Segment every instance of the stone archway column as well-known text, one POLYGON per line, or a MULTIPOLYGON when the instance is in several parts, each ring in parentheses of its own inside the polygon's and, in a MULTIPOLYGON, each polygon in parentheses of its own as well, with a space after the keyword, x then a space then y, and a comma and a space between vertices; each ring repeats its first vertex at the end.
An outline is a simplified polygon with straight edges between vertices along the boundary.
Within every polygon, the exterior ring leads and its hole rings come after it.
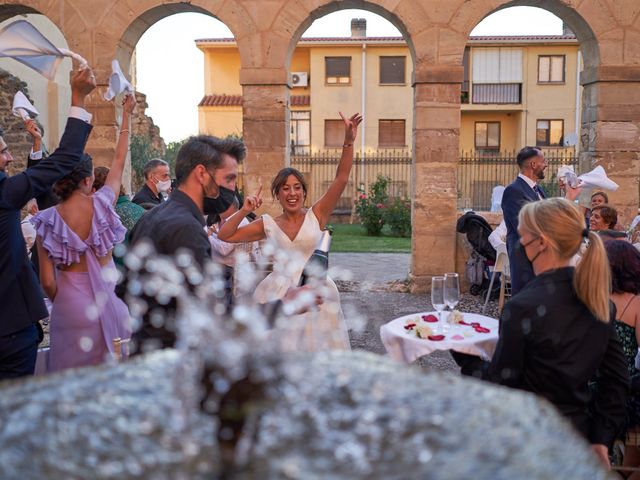
POLYGON ((583 95, 581 164, 583 172, 600 164, 607 171, 607 175, 621 187, 609 195, 610 203, 618 210, 620 223, 626 227, 636 215, 640 204, 639 191, 640 165, 640 66, 609 65, 585 69, 581 74, 581 83, 584 87, 583 95))
POLYGON ((279 213, 279 207, 271 200, 270 187, 271 181, 277 172, 288 164, 287 134, 286 123, 288 112, 288 90, 286 69, 270 69, 245 68, 240 71, 240 81, 243 87, 243 138, 247 148, 247 157, 244 163, 244 180, 245 194, 254 194, 261 182, 263 187, 262 195, 265 202, 262 210, 272 214, 279 213))
POLYGON ((429 292, 432 276, 455 271, 457 202, 456 170, 459 158, 460 108, 461 83, 463 78, 462 66, 418 65, 415 72, 414 89, 415 100, 413 186, 412 223, 412 248, 411 277, 412 292, 429 292))

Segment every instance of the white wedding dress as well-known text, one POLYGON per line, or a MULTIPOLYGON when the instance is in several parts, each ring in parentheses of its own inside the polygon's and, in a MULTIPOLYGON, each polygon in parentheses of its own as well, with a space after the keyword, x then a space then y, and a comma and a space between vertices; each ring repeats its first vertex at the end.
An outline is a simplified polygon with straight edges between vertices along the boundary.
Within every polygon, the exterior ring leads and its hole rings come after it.
MULTIPOLYGON (((280 348, 285 351, 306 351, 341 350, 350 349, 348 332, 341 307, 339 293, 333 280, 327 278, 325 285, 318 288, 324 288, 324 303, 317 308, 304 314, 279 318, 277 329, 272 337, 279 342, 280 348)), ((266 214, 262 216, 266 237, 276 248, 273 263, 273 270, 257 287, 254 293, 254 299, 260 303, 266 303, 283 298, 289 288, 297 286, 306 263, 314 251, 322 235, 318 221, 312 209, 308 209, 303 223, 294 240, 290 239, 280 228, 272 217, 266 214)))

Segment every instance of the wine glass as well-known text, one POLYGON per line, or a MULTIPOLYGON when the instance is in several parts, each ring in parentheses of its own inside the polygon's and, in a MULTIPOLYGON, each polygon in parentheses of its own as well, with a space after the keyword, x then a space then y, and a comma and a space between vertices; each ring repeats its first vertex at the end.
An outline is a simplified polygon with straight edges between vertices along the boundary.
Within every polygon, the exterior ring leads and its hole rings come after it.
POLYGON ((459 275, 456 273, 446 273, 444 277, 444 299, 445 303, 449 308, 451 313, 449 315, 448 319, 452 319, 452 314, 455 308, 459 302, 460 297, 459 280, 459 275))
POLYGON ((444 287, 445 277, 437 276, 432 278, 431 295, 431 302, 433 307, 438 313, 438 331, 442 325, 441 318, 441 311, 445 308, 444 287))

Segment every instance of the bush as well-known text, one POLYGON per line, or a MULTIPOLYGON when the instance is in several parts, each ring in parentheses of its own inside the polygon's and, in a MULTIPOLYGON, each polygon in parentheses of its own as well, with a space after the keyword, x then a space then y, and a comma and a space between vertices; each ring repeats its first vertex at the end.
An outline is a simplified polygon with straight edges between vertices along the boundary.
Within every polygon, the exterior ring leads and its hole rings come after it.
POLYGON ((371 186, 369 196, 361 189, 358 190, 358 198, 355 203, 356 211, 360 219, 361 223, 365 228, 367 235, 374 236, 379 236, 384 226, 384 210, 388 200, 388 195, 387 190, 389 182, 389 178, 381 175, 379 175, 376 181, 371 186))
POLYGON ((410 201, 405 199, 396 198, 383 209, 383 215, 384 223, 389 226, 390 229, 393 236, 404 237, 411 237, 411 205, 410 201))

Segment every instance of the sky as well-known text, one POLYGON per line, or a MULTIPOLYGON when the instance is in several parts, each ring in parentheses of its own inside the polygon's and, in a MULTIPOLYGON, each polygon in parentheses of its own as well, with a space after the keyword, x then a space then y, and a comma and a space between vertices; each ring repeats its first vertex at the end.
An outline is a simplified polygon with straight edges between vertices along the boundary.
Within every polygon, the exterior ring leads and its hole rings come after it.
MULTIPOLYGON (((195 46, 194 39, 232 37, 232 33, 223 23, 212 17, 195 13, 182 13, 173 15, 157 22, 147 30, 137 44, 137 89, 146 95, 149 106, 146 113, 153 118, 166 142, 176 141, 198 132, 198 121, 197 106, 204 94, 204 54, 195 46)), ((543 9, 531 7, 513 7, 492 14, 479 23, 471 34, 481 36, 496 35, 562 34, 562 20, 543 9)), ((350 36, 350 19, 355 18, 367 18, 367 36, 400 36, 400 32, 387 20, 371 12, 360 10, 341 10, 316 20, 302 36, 350 36)))

